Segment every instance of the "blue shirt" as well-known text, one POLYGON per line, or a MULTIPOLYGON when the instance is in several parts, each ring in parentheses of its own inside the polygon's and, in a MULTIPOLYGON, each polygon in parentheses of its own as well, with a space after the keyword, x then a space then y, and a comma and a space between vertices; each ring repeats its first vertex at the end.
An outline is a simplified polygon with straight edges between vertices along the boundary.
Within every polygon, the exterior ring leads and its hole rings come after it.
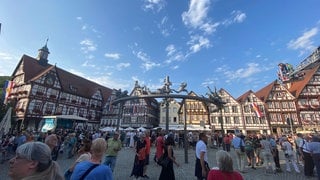
POLYGON ((314 154, 320 154, 320 142, 309 142, 308 145, 308 150, 314 154))
POLYGON ((233 138, 232 143, 235 149, 240 149, 240 145, 242 142, 242 146, 245 146, 245 144, 243 140, 242 138, 241 140, 241 138, 237 136, 233 138))
MULTIPOLYGON (((87 180, 113 180, 113 176, 110 167, 103 164, 100 164, 100 165, 94 168, 84 179, 87 180)), ((92 166, 94 165, 93 163, 88 161, 84 161, 77 164, 72 174, 71 179, 72 180, 79 180, 82 175, 92 166)))

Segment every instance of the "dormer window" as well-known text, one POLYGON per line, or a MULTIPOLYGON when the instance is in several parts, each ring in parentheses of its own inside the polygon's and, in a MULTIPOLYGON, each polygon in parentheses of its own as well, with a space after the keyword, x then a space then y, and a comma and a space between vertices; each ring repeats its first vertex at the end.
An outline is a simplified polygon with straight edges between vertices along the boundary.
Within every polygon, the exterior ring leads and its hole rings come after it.
POLYGON ((77 92, 77 88, 70 84, 69 87, 69 89, 73 92, 77 92))

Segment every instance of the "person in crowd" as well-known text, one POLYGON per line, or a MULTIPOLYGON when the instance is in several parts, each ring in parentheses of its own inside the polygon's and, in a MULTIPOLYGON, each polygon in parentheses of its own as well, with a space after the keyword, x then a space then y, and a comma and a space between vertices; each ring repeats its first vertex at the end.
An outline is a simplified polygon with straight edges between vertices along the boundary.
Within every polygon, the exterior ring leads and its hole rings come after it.
POLYGON ((165 157, 169 158, 169 162, 167 167, 162 166, 161 172, 160 175, 159 180, 175 180, 175 176, 173 167, 173 163, 177 165, 179 168, 179 164, 176 162, 176 158, 174 157, 174 153, 173 148, 174 144, 175 144, 173 136, 171 136, 171 135, 167 137, 165 141, 164 156, 167 156, 165 157))
POLYGON ((209 171, 208 161, 207 148, 207 139, 208 139, 205 133, 204 134, 203 132, 199 134, 199 139, 197 143, 196 144, 196 155, 195 172, 195 176, 196 176, 198 180, 201 180, 206 179, 208 171, 209 171))
POLYGON ((280 164, 279 153, 277 146, 277 143, 273 136, 269 135, 267 139, 268 139, 272 148, 272 152, 273 158, 275 164, 276 170, 276 172, 282 172, 280 164))
POLYGON ((238 168, 240 172, 245 173, 247 173, 244 171, 245 155, 246 157, 245 152, 242 152, 241 150, 241 146, 245 146, 245 144, 242 138, 244 136, 240 133, 239 133, 233 138, 232 143, 232 144, 235 150, 237 162, 238 168))
POLYGON ((113 180, 113 177, 111 169, 108 165, 100 164, 103 158, 105 152, 107 148, 107 145, 106 141, 102 138, 96 138, 96 139, 92 141, 91 150, 91 157, 89 161, 85 161, 78 163, 75 167, 71 177, 71 180, 87 179, 87 180, 91 179, 112 180, 113 180))
POLYGON ((292 164, 294 168, 297 173, 300 173, 300 171, 296 163, 296 162, 293 149, 291 144, 285 136, 282 140, 282 150, 284 151, 286 164, 286 170, 287 172, 291 172, 290 162, 292 164))
POLYGON ((145 163, 146 153, 146 148, 145 135, 144 133, 140 135, 140 141, 139 139, 136 143, 136 152, 134 160, 134 165, 130 177, 133 176, 137 179, 140 177, 143 177, 143 171, 145 163))
POLYGON ((118 153, 121 149, 122 145, 121 141, 119 139, 119 132, 114 132, 113 137, 114 138, 109 138, 107 141, 107 149, 104 164, 110 166, 110 167, 113 173, 115 167, 118 153))
POLYGON ((16 151, 16 155, 9 162, 9 170, 8 174, 12 180, 18 180, 22 179, 27 180, 40 180, 44 179, 51 180, 51 179, 58 180, 63 180, 64 178, 60 172, 60 168, 57 162, 51 160, 51 151, 48 145, 44 143, 40 142, 29 142, 19 146, 16 151))
POLYGON ((301 133, 297 133, 296 137, 294 141, 296 150, 297 164, 303 164, 303 160, 302 155, 299 149, 299 145, 302 143, 303 139, 303 135, 301 133))
POLYGON ((57 134, 50 134, 52 135, 48 135, 45 139, 45 144, 47 144, 50 148, 51 150, 52 160, 56 161, 58 157, 59 152, 57 151, 59 151, 58 146, 58 139, 56 135, 57 134))
POLYGON ((299 146, 299 149, 301 153, 304 160, 304 174, 306 177, 310 177, 314 176, 313 172, 314 166, 313 160, 311 154, 311 153, 308 146, 310 141, 311 137, 307 135, 305 135, 303 140, 301 142, 299 146))
POLYGON ((69 159, 73 157, 75 153, 76 144, 77 140, 76 141, 75 133, 70 133, 68 139, 66 140, 68 140, 67 144, 67 148, 68 158, 69 159))
POLYGON ((221 150, 219 150, 216 154, 216 159, 218 168, 214 168, 209 171, 208 175, 207 180, 218 180, 222 179, 229 180, 243 180, 243 178, 239 172, 234 171, 233 166, 233 161, 231 156, 228 152, 221 150))
POLYGON ((312 157, 314 164, 316 168, 316 171, 318 176, 318 180, 320 180, 320 139, 319 135, 315 135, 312 137, 312 141, 308 144, 310 152, 311 152, 312 157))
POLYGON ((130 136, 130 141, 129 146, 130 148, 134 148, 135 146, 135 138, 134 138, 136 135, 137 134, 133 131, 131 131, 130 136))
POLYGON ((75 161, 68 169, 64 174, 65 180, 69 180, 71 178, 72 172, 73 172, 76 165, 81 162, 85 161, 89 161, 91 158, 91 152, 90 154, 91 146, 91 141, 88 139, 83 139, 82 141, 82 145, 79 150, 78 153, 79 156, 78 157, 75 161))
POLYGON ((255 160, 254 151, 252 137, 250 136, 246 136, 248 137, 245 137, 244 141, 245 145, 245 149, 247 157, 249 163, 248 166, 251 166, 252 169, 257 169, 253 166, 255 165, 255 160))
POLYGON ((160 132, 158 137, 156 139, 156 148, 155 159, 153 159, 157 162, 158 159, 162 156, 164 149, 164 143, 165 143, 163 135, 165 134, 162 132, 160 132))
POLYGON ((17 147, 18 147, 23 144, 27 141, 26 135, 25 134, 27 133, 23 132, 19 132, 19 136, 17 138, 17 147))
POLYGON ((151 132, 147 131, 145 133, 146 138, 145 136, 146 150, 145 148, 146 153, 145 164, 144 166, 143 177, 148 178, 150 177, 147 174, 147 167, 149 164, 150 151, 151 147, 150 133, 151 132))
POLYGON ((225 134, 223 140, 224 144, 223 142, 224 146, 224 150, 227 150, 225 151, 230 152, 231 142, 231 138, 229 136, 231 135, 225 134))
POLYGON ((267 139, 265 135, 261 135, 262 139, 260 142, 261 146, 261 151, 264 161, 266 169, 266 172, 270 172, 275 173, 276 171, 275 164, 273 158, 272 151, 272 147, 270 143, 267 139))
POLYGON ((256 135, 255 133, 253 137, 254 149, 256 160, 256 166, 257 166, 263 165, 264 161, 263 163, 263 157, 261 151, 261 144, 260 142, 262 139, 260 134, 256 135))

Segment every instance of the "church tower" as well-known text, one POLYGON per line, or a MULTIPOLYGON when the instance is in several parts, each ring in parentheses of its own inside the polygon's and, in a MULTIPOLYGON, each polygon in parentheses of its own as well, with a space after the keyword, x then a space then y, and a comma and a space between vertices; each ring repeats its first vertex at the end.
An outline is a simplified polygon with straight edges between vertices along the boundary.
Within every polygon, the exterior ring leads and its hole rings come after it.
POLYGON ((39 64, 41 64, 42 66, 46 66, 48 63, 48 56, 50 52, 49 51, 47 46, 48 38, 45 45, 46 46, 44 46, 40 49, 37 51, 39 52, 38 55, 37 60, 38 58, 39 64))

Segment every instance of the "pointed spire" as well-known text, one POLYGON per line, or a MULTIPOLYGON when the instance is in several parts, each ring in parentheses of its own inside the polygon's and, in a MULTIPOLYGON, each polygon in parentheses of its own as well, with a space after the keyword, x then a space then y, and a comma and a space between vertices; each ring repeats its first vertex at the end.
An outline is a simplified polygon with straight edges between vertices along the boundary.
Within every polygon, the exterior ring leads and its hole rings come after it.
POLYGON ((49 38, 47 38, 46 41, 45 45, 40 49, 37 51, 39 52, 38 55, 37 59, 38 59, 40 64, 43 65, 47 65, 48 61, 48 56, 50 53, 48 48, 47 45, 49 38))

